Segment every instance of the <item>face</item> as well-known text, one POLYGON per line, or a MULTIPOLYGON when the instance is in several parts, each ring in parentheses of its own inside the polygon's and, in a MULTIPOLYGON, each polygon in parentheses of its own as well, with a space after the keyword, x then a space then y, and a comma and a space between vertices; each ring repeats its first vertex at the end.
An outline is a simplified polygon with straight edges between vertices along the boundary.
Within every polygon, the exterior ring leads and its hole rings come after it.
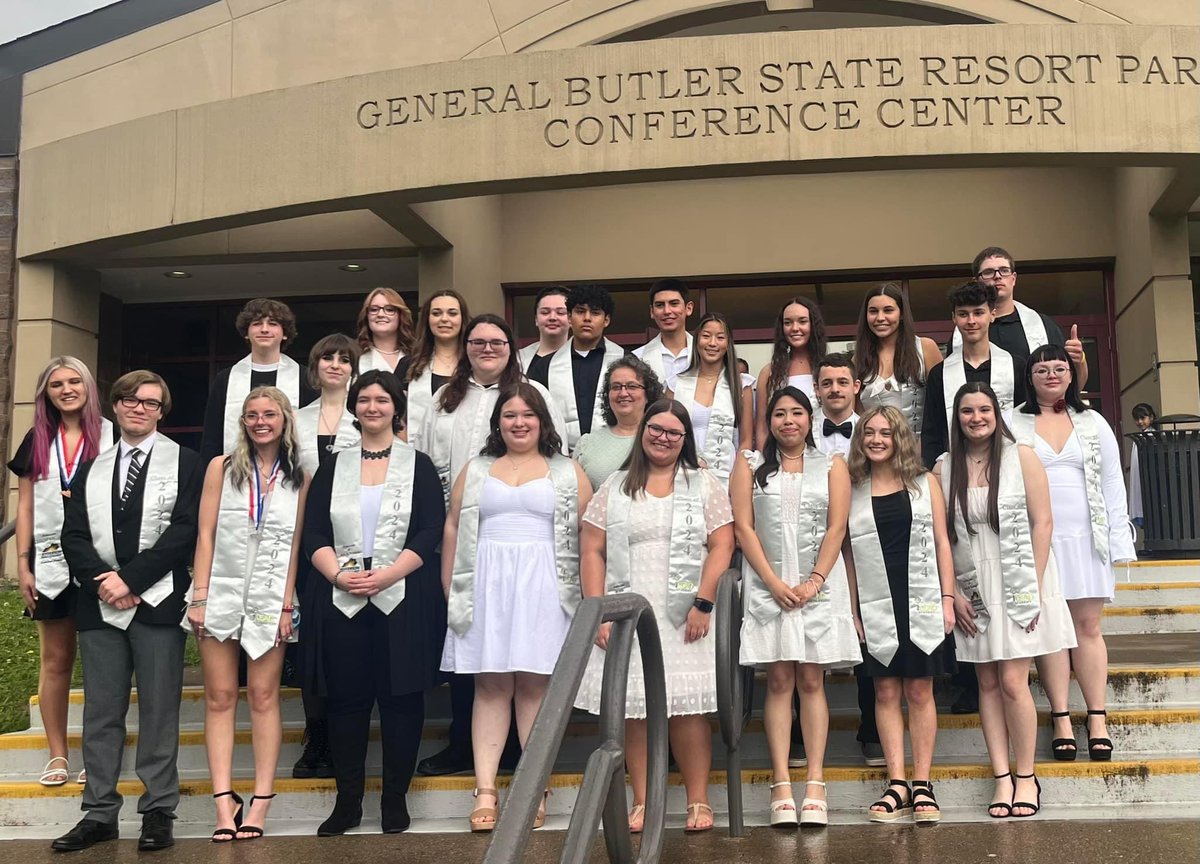
POLYGON ((341 352, 327 352, 318 359, 318 380, 321 388, 327 390, 339 390, 347 387, 350 379, 351 371, 350 356, 341 352))
POLYGON ((132 396, 114 401, 113 408, 117 423, 122 432, 134 437, 143 437, 154 431, 162 416, 162 389, 158 384, 149 383, 140 385, 132 396))
POLYGON ((646 396, 644 384, 632 369, 622 367, 613 371, 610 380, 608 399, 614 415, 620 419, 639 419, 646 408, 646 396))
POLYGON ((501 436, 508 449, 520 452, 536 448, 540 433, 540 421, 533 409, 520 397, 514 397, 504 404, 501 410, 499 421, 501 436))
POLYGON ((997 419, 993 405, 989 397, 981 393, 965 394, 960 403, 958 410, 958 421, 968 442, 978 442, 986 440, 996 431, 997 419))
POLYGON ((389 300, 386 295, 381 292, 377 292, 369 298, 367 305, 367 323, 371 334, 388 335, 396 333, 399 327, 400 315, 400 309, 389 300))
POLYGON ((729 346, 729 339, 724 325, 718 321, 710 321, 705 323, 696 335, 697 348, 700 358, 711 363, 715 363, 723 361, 729 346))
POLYGON ((87 402, 87 390, 82 376, 76 371, 68 367, 60 367, 52 372, 47 381, 46 391, 51 403, 60 414, 71 414, 82 410, 87 402))
POLYGON ((977 306, 955 307, 952 317, 953 323, 960 333, 964 341, 972 344, 980 342, 987 335, 991 323, 994 318, 994 311, 986 304, 981 304, 977 306))
POLYGON ((479 324, 467 334, 467 354, 473 373, 478 377, 485 377, 491 380, 500 374, 508 363, 510 348, 506 335, 500 328, 492 324, 479 324))
POLYGON ((430 303, 428 324, 430 331, 435 338, 444 341, 451 341, 458 337, 463 325, 461 310, 458 302, 454 297, 442 296, 433 299, 430 303))
POLYGON ((266 397, 258 397, 248 402, 245 406, 242 417, 245 428, 253 444, 261 446, 280 441, 282 437, 285 419, 282 407, 273 400, 266 397))
POLYGON ((771 433, 780 447, 786 450, 795 450, 804 446, 811 426, 811 416, 800 402, 789 396, 783 396, 776 402, 769 419, 771 433))
POLYGON ((885 463, 892 459, 895 448, 892 429, 887 419, 882 415, 875 415, 863 425, 863 446, 868 460, 873 463, 885 463))
POLYGON ((685 427, 679 419, 669 412, 662 412, 649 418, 642 437, 642 444, 644 451, 651 462, 658 466, 668 466, 676 463, 682 450, 685 433, 685 427))
POLYGON ((810 312, 803 304, 794 303, 788 305, 784 310, 782 316, 783 335, 791 348, 801 348, 806 345, 811 334, 812 326, 810 312))
POLYGON ((1035 363, 1032 367, 1031 372, 1035 393, 1039 401, 1049 403, 1064 397, 1072 378, 1071 365, 1065 360, 1047 360, 1042 362, 1035 363))
POLYGON ((871 298, 867 303, 866 312, 867 323, 872 332, 880 339, 886 338, 896 333, 900 327, 901 311, 898 302, 889 296, 879 295, 871 298))
POLYGON ((661 332, 675 332, 685 327, 687 318, 694 310, 694 302, 684 300, 682 295, 677 291, 661 291, 655 294, 650 306, 650 314, 652 319, 661 332))
POLYGON ((600 338, 611 321, 610 316, 601 310, 582 305, 578 305, 570 310, 569 319, 571 328, 576 337, 589 342, 600 338))
POLYGON ((854 400, 861 388, 861 383, 855 378, 852 370, 848 367, 833 367, 827 366, 820 368, 817 385, 817 394, 822 406, 830 413, 840 416, 843 412, 853 408, 854 400))
POLYGON ((377 384, 372 384, 360 389, 355 404, 355 415, 364 432, 372 433, 389 432, 393 429, 393 418, 395 414, 395 407, 391 397, 383 387, 377 384))
POLYGON ((1144 431, 1150 429, 1154 418, 1148 415, 1140 416, 1134 418, 1137 429, 1144 431))
POLYGON ((1011 261, 1003 256, 991 256, 981 262, 977 276, 980 282, 995 286, 998 300, 1006 301, 1012 297, 1016 282, 1016 274, 1011 261), (1001 271, 1008 271, 1006 276, 1001 271))
POLYGON ((252 322, 248 328, 247 339, 253 346, 266 349, 277 349, 281 346, 284 339, 284 330, 282 324, 270 316, 265 316, 252 322))
POLYGON ((569 325, 569 320, 565 296, 560 294, 551 294, 542 298, 536 307, 535 320, 536 328, 542 337, 556 338, 564 334, 569 325))

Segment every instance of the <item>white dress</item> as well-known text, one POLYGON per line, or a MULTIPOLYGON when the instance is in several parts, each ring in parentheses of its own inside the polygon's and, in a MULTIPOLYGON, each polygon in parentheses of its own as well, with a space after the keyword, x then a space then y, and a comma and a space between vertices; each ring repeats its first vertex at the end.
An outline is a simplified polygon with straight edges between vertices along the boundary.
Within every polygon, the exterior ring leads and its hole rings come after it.
POLYGON ((992 530, 988 520, 988 489, 983 487, 968 488, 968 519, 977 533, 970 535, 971 551, 978 575, 980 590, 990 617, 985 631, 971 638, 958 628, 955 633, 956 656, 960 662, 983 663, 1045 655, 1076 646, 1077 642, 1073 623, 1059 584, 1058 571, 1052 549, 1042 578, 1040 618, 1033 632, 1028 633, 1009 618, 1006 611, 1003 576, 1000 564, 999 536, 992 530))
POLYGON ((707 431, 712 411, 711 406, 705 406, 694 400, 691 407, 690 415, 697 452, 703 451, 707 436, 707 431))
POLYGON ((463 637, 448 629, 440 669, 464 674, 522 672, 548 675, 553 672, 572 619, 562 608, 558 594, 553 533, 554 489, 548 476, 514 487, 488 475, 481 495, 472 623, 463 637))
MULTIPOLYGON (((708 636, 691 643, 684 642, 686 624, 676 628, 666 616, 667 584, 673 496, 657 498, 648 494, 632 501, 628 520, 630 548, 631 590, 644 596, 653 608, 658 625, 664 658, 668 716, 716 713, 717 709, 715 639, 711 628, 708 636)), ((594 714, 599 714, 605 652, 595 645, 575 701, 576 706, 594 714)), ((722 484, 708 472, 703 472, 706 484, 704 510, 707 534, 732 521, 731 505, 722 484)), ((639 719, 646 717, 644 681, 638 644, 635 638, 629 673, 626 707, 626 718, 639 719)), ((615 475, 602 485, 592 499, 584 516, 585 521, 602 529, 606 529, 608 497, 615 475)))
MULTIPOLYGON (((833 668, 853 666, 863 661, 851 611, 846 569, 840 554, 826 579, 833 618, 831 629, 816 641, 806 634, 803 609, 784 610, 769 622, 762 624, 750 614, 745 614, 741 632, 740 663, 744 665, 766 664, 779 661, 814 663, 833 668)), ((798 543, 799 512, 804 473, 798 472, 780 472, 783 533, 783 580, 790 585, 796 585, 808 578, 808 573, 801 575, 795 553, 798 543)))

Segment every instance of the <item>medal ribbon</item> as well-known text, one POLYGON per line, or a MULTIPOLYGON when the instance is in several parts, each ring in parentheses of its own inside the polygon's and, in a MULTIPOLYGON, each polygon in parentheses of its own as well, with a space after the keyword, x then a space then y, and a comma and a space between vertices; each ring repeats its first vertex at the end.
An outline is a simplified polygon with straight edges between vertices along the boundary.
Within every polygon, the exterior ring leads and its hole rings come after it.
POLYGON ((266 499, 274 484, 280 469, 280 456, 276 457, 264 490, 264 486, 261 473, 255 464, 254 481, 254 487, 251 493, 249 505, 249 520, 254 523, 256 534, 261 528, 266 499))

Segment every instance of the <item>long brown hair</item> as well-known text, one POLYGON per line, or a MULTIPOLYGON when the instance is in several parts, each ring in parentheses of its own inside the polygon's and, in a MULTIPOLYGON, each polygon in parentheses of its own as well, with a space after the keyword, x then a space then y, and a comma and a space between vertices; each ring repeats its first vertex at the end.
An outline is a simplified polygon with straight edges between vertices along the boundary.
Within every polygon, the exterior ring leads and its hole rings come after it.
POLYGON ((404 354, 411 353, 414 338, 412 313, 401 295, 395 289, 388 287, 376 287, 365 298, 357 318, 357 341, 361 352, 365 352, 373 347, 373 341, 368 319, 368 310, 373 299, 378 296, 382 296, 388 305, 395 307, 398 311, 398 320, 396 337, 398 349, 404 354))
POLYGON ((642 443, 648 422, 655 416, 662 413, 668 413, 680 420, 684 428, 682 447, 676 463, 676 472, 681 466, 695 470, 699 470, 699 462, 693 429, 688 410, 680 403, 673 399, 662 398, 648 406, 638 427, 634 445, 622 468, 628 471, 622 486, 622 491, 631 498, 643 496, 649 476, 649 461, 642 443))
POLYGON ((814 375, 820 360, 824 355, 826 348, 825 324, 818 303, 803 296, 797 296, 788 300, 780 307, 775 323, 770 371, 766 394, 761 394, 769 399, 770 394, 787 382, 792 350, 785 333, 783 324, 785 311, 791 305, 797 304, 802 306, 808 311, 810 319, 810 334, 805 346, 814 375))
MULTIPOLYGON (((787 384, 773 392, 767 405, 766 415, 769 430, 772 415, 779 401, 785 397, 793 398, 809 415, 810 426, 805 442, 808 448, 815 447, 812 424, 813 411, 810 399, 802 390, 787 384)), ((765 490, 770 477, 779 470, 779 455, 778 442, 774 434, 769 431, 762 449, 763 462, 755 472, 754 478, 761 490, 765 490)))
POLYGON ((741 381, 735 344, 732 330, 725 316, 718 312, 708 312, 700 319, 695 329, 690 364, 683 374, 695 373, 699 376, 701 364, 698 334, 706 323, 717 322, 723 327, 727 341, 727 347, 723 362, 723 375, 729 388, 736 416, 743 388, 741 381))
POLYGON ((505 405, 516 398, 521 398, 537 417, 539 425, 537 449, 540 454, 548 459, 562 451, 562 441, 555 428, 552 416, 544 398, 539 390, 527 381, 520 381, 513 385, 502 389, 492 412, 488 436, 480 454, 485 456, 500 457, 509 451, 500 429, 500 420, 505 405))
POLYGON ((468 308, 464 297, 453 289, 443 289, 435 292, 422 303, 418 314, 416 342, 411 355, 411 360, 407 372, 407 381, 411 382, 419 377, 432 361, 435 340, 429 325, 430 309, 433 301, 442 297, 452 297, 458 302, 462 324, 458 338, 460 358, 465 357, 465 345, 466 323, 469 319, 468 308))
POLYGON ((996 394, 988 384, 983 382, 967 382, 955 394, 951 418, 949 466, 950 474, 950 493, 946 501, 949 537, 952 543, 957 543, 959 538, 955 529, 954 507, 957 502, 969 535, 977 533, 971 524, 968 514, 968 471, 966 461, 967 442, 959 416, 960 405, 965 396, 978 393, 985 395, 991 402, 997 426, 990 442, 988 472, 988 521, 993 531, 1000 532, 998 507, 999 481, 1002 453, 1006 442, 1015 443, 1015 438, 1003 418, 996 394))
POLYGON ((883 296, 895 300, 900 312, 900 320, 896 335, 893 365, 893 374, 899 384, 920 382, 921 368, 921 358, 918 352, 916 331, 910 307, 899 285, 895 283, 884 283, 866 293, 858 320, 855 345, 853 353, 856 377, 865 384, 877 378, 879 367, 879 339, 871 329, 867 319, 867 309, 872 299, 883 296))
POLYGON ((498 386, 501 391, 508 389, 524 379, 513 333, 506 321, 493 313, 483 313, 470 320, 462 329, 464 349, 454 374, 442 392, 437 408, 445 413, 453 413, 461 403, 467 392, 471 370, 470 360, 465 348, 466 341, 472 331, 481 325, 494 325, 502 331, 508 343, 509 349, 509 357, 506 365, 499 378, 498 386))
POLYGON ((848 467, 852 482, 856 484, 866 480, 871 473, 872 464, 865 452, 865 429, 867 422, 878 416, 883 416, 891 429, 893 450, 890 462, 892 468, 908 490, 916 492, 916 479, 926 472, 921 460, 916 439, 907 420, 897 407, 891 406, 878 406, 867 411, 855 425, 848 456, 848 467))

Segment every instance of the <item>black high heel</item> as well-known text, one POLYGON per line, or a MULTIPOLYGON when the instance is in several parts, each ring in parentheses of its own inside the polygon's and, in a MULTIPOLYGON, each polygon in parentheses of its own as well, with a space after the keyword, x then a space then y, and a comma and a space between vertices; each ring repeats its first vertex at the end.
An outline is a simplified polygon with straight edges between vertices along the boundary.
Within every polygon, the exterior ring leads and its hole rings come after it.
POLYGON ((1093 761, 1111 761, 1113 749, 1113 741, 1107 737, 1090 737, 1090 716, 1107 716, 1107 711, 1102 709, 1098 710, 1087 709, 1088 720, 1084 722, 1088 735, 1088 745, 1089 759, 1093 761))
MULTIPOLYGON (((1052 743, 1052 753, 1055 761, 1071 762, 1076 760, 1078 749, 1076 740, 1073 736, 1069 738, 1053 738, 1052 743)), ((1054 718, 1071 718, 1070 710, 1058 712, 1050 711, 1052 731, 1054 718)))
POLYGON ((1014 779, 1014 790, 1013 794, 1015 800, 1015 779, 1034 779, 1037 792, 1036 799, 1036 803, 1020 802, 1014 800, 1011 805, 1011 814, 1013 818, 1026 818, 1037 814, 1040 810, 1041 785, 1034 772, 1025 776, 1018 773, 1013 775, 1014 779), (1025 808, 1032 811, 1028 813, 1017 813, 1016 808, 1025 808))
MULTIPOLYGON (((993 801, 988 806, 987 810, 990 817, 996 819, 1007 818, 1012 815, 1013 805, 1008 801, 993 801), (1000 808, 1004 808, 1005 812, 997 814, 991 811, 1000 808)), ((998 780, 1003 778, 1012 776, 1011 771, 1000 775, 994 775, 994 779, 998 780)), ((1015 791, 1015 780, 1013 785, 1015 791)))
POLYGON ((237 831, 241 829, 244 807, 244 803, 238 794, 231 790, 218 793, 214 793, 212 797, 216 799, 230 795, 238 807, 233 816, 234 829, 224 828, 216 828, 210 840, 215 843, 226 842, 236 839, 237 831))
MULTIPOLYGON (((264 831, 263 827, 250 825, 242 825, 237 833, 249 833, 250 836, 236 838, 239 840, 248 840, 259 839, 264 835, 264 831)), ((249 801, 248 807, 252 807, 255 800, 269 800, 275 798, 277 793, 273 793, 269 795, 252 795, 249 801)))

